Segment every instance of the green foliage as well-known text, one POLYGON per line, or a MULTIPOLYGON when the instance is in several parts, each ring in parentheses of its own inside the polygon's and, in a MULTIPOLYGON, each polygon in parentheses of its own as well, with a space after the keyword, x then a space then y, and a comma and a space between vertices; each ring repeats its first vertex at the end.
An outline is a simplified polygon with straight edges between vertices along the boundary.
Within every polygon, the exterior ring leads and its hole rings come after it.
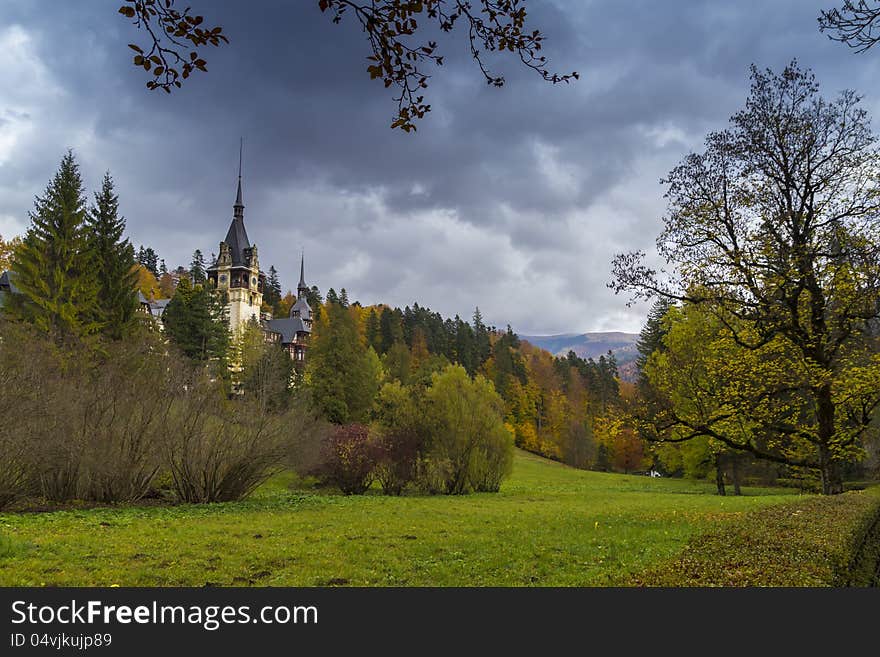
POLYGON ((193 254, 189 271, 190 279, 193 285, 204 285, 206 281, 206 266, 203 254, 199 249, 196 249, 193 254))
POLYGON ((429 437, 426 449, 426 457, 432 470, 432 480, 447 494, 460 494, 472 491, 497 491, 503 478, 510 473, 513 453, 513 437, 503 423, 503 402, 491 383, 479 374, 473 381, 461 365, 451 365, 439 373, 433 375, 431 387, 425 393, 429 437))
POLYGON ((163 315, 163 323, 166 333, 173 343, 189 358, 199 361, 217 360, 224 364, 230 342, 228 324, 225 318, 225 304, 219 294, 202 285, 192 286, 186 277, 180 279, 175 295, 168 304, 163 315))
POLYGON ((278 273, 274 266, 270 266, 263 295, 264 302, 270 306, 274 307, 282 300, 282 289, 278 273))
POLYGON ((155 251, 150 247, 145 247, 141 245, 138 250, 137 255, 137 262, 153 274, 157 279, 160 275, 159 266, 159 258, 155 251))
POLYGON ((78 167, 72 152, 68 152, 62 159, 59 169, 42 197, 36 197, 34 211, 30 213, 31 224, 22 243, 14 254, 15 283, 21 293, 10 297, 9 308, 14 315, 31 323, 60 342, 83 338, 98 331, 101 325, 96 319, 99 288, 95 275, 96 261, 88 246, 87 216, 83 187, 78 167))
MULTIPOLYGON (((708 463, 707 450, 713 454, 729 452, 731 447, 782 463, 819 468, 822 444, 818 439, 818 418, 813 409, 805 406, 803 391, 828 381, 834 391, 833 400, 841 414, 836 427, 839 436, 855 435, 860 429, 850 424, 850 419, 860 412, 862 401, 871 394, 870 387, 880 371, 873 363, 877 358, 855 352, 852 360, 841 363, 837 372, 829 375, 812 363, 793 358, 788 343, 782 337, 769 341, 760 348, 746 349, 739 344, 730 326, 701 306, 688 304, 682 308, 673 308, 667 313, 664 349, 655 351, 646 363, 645 372, 650 384, 662 401, 656 408, 649 430, 662 439, 677 441, 702 438, 701 446, 686 449, 684 469, 695 471, 699 462, 708 463)), ((834 446, 836 459, 857 458, 858 452, 850 439, 834 446)), ((740 338, 751 334, 734 324, 740 338)))
POLYGON ((372 348, 365 345, 359 333, 353 309, 344 308, 337 303, 328 303, 325 310, 314 323, 306 370, 306 379, 316 406, 328 421, 338 424, 365 421, 370 411, 382 377, 381 363, 372 348))
POLYGON ((672 301, 665 298, 659 298, 654 303, 649 312, 646 322, 641 331, 637 343, 637 348, 639 355, 636 360, 639 374, 638 385, 640 393, 644 396, 650 396, 650 385, 645 370, 649 357, 656 351, 664 349, 663 339, 668 328, 664 325, 663 320, 669 311, 674 305, 672 301))
POLYGON ((128 240, 124 239, 125 219, 118 214, 118 197, 115 193, 112 179, 107 172, 102 181, 101 191, 95 194, 95 203, 91 208, 87 217, 88 247, 93 264, 91 272, 99 286, 97 298, 97 311, 96 320, 101 324, 103 331, 113 339, 120 339, 131 331, 138 304, 136 293, 138 286, 138 273, 135 267, 134 249, 128 240))
POLYGON ((410 350, 404 342, 397 342, 388 349, 382 358, 383 365, 388 377, 392 381, 397 381, 405 385, 409 383, 412 369, 412 359, 410 350))

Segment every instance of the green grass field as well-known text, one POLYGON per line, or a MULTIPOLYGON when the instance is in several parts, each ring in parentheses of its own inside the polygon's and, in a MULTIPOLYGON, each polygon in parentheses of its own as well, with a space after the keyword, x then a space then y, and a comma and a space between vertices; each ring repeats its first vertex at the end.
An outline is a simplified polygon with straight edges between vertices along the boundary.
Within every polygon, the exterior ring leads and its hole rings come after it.
POLYGON ((503 484, 501 493, 455 497, 431 496, 384 497, 378 494, 355 497, 287 490, 288 476, 267 482, 250 500, 240 503, 0 514, 0 585, 147 586, 258 585, 298 586, 327 585, 445 586, 596 585, 625 584, 629 575, 678 554, 690 538, 715 526, 720 521, 763 506, 796 499, 782 490, 745 489, 742 498, 714 496, 714 486, 705 483, 580 471, 521 452, 517 453, 513 476, 503 484))

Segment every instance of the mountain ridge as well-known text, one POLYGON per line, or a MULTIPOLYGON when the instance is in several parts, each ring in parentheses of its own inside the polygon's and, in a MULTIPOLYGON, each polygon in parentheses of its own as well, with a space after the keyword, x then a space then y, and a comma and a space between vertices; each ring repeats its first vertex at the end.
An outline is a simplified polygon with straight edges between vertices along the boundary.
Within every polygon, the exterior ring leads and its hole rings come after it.
POLYGON ((570 350, 580 357, 597 359, 610 350, 614 355, 617 362, 621 378, 625 380, 633 380, 635 373, 635 360, 638 356, 637 343, 640 334, 618 331, 609 331, 605 332, 565 333, 550 335, 519 335, 521 339, 535 346, 546 350, 556 356, 565 356, 570 350))

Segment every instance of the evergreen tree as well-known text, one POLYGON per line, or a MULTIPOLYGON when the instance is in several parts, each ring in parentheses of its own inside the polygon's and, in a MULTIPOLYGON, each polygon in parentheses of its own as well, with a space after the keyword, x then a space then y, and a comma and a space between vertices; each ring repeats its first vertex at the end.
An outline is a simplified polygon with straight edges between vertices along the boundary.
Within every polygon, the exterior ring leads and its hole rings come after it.
POLYGON ((349 303, 348 296, 345 288, 341 288, 339 299, 339 304, 344 308, 349 308, 349 303))
POLYGON ((479 307, 476 307, 473 318, 474 344, 474 353, 476 360, 476 366, 481 367, 491 355, 492 350, 488 327, 484 323, 479 307))
POLYGON ((381 342, 379 327, 379 317, 374 307, 372 308, 367 316, 365 324, 365 336, 368 345, 373 347, 377 352, 380 352, 381 342))
POLYGON ((159 275, 160 277, 168 274, 169 273, 166 265, 165 259, 161 259, 159 267, 159 275))
POLYGON ((282 290, 279 278, 278 273, 274 266, 270 266, 266 288, 264 292, 264 301, 269 305, 274 307, 282 300, 282 290))
POLYGON ((653 305, 648 314, 646 322, 640 333, 636 346, 639 354, 636 360, 638 371, 638 387, 644 393, 649 385, 644 369, 651 354, 655 351, 663 347, 663 338, 666 333, 662 321, 674 303, 666 298, 660 297, 653 305))
POLYGON ((115 339, 121 339, 131 326, 138 304, 136 295, 138 280, 133 247, 127 239, 123 239, 125 220, 118 215, 118 197, 114 191, 114 184, 110 174, 106 173, 103 179, 101 192, 95 194, 95 203, 91 208, 87 218, 88 232, 88 246, 94 261, 94 276, 99 287, 97 299, 97 321, 101 323, 106 334, 115 339))
POLYGON ((403 315, 399 309, 392 310, 386 307, 382 311, 379 322, 380 340, 380 353, 384 354, 390 349, 393 344, 404 341, 402 322, 403 315))
POLYGON ((218 294, 200 285, 193 287, 185 276, 180 281, 175 294, 164 311, 163 320, 165 331, 171 341, 175 343, 185 355, 195 360, 204 361, 216 359, 225 362, 230 340, 228 324, 225 318, 225 305, 218 294))
POLYGON ((206 281, 205 261, 201 251, 197 248, 193 254, 189 271, 190 278, 193 285, 203 285, 206 281))
POLYGON ((151 272, 154 276, 158 278, 160 274, 158 264, 158 256, 152 248, 141 245, 138 251, 138 263, 142 265, 151 272))
POLYGON ((85 197, 78 166, 72 152, 68 152, 62 159, 59 169, 47 187, 44 196, 35 198, 35 210, 30 214, 31 224, 22 243, 14 254, 15 282, 22 294, 12 295, 10 306, 12 312, 52 335, 61 343, 71 336, 82 337, 94 333, 101 327, 95 320, 97 313, 98 284, 94 272, 95 263, 88 250, 85 197))
POLYGON ((322 304, 322 296, 317 286, 312 286, 307 293, 307 301, 312 310, 317 312, 322 304))
POLYGON ((328 305, 333 304, 339 304, 339 298, 333 287, 329 289, 326 296, 326 302, 328 305))
POLYGON ((357 322, 352 311, 336 303, 330 303, 315 323, 307 363, 307 376, 315 405, 326 419, 337 424, 365 421, 378 391, 381 374, 381 364, 374 350, 364 344, 359 333, 357 322))

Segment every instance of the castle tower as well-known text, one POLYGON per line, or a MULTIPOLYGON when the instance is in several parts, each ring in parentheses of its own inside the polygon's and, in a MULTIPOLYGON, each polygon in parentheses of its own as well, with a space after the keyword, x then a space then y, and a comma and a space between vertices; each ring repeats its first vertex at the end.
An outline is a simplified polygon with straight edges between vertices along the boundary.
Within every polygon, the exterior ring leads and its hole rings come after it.
POLYGON ((230 330, 235 333, 252 318, 259 322, 265 284, 265 275, 260 271, 257 246, 250 244, 244 224, 244 205, 242 199, 241 150, 236 200, 233 206, 233 218, 225 239, 220 242, 218 258, 206 271, 209 282, 215 289, 225 293, 228 299, 230 330))

